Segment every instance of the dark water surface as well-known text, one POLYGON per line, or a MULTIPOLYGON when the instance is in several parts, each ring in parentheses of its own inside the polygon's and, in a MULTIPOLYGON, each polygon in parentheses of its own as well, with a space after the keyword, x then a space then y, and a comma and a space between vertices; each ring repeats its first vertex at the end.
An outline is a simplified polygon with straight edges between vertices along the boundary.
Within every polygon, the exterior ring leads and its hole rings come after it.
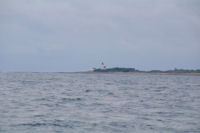
POLYGON ((166 75, 128 74, 89 74, 67 73, 0 73, 0 132, 5 133, 92 133, 176 133, 200 133, 200 76, 166 75))

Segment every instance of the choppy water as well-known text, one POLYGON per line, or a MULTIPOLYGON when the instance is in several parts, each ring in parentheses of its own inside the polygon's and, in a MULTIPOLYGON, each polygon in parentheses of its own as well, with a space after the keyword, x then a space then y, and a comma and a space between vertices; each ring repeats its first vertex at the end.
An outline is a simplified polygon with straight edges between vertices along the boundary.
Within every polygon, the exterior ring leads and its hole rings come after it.
POLYGON ((195 133, 200 132, 200 76, 157 75, 137 74, 94 74, 62 73, 0 73, 0 132, 5 133, 85 133, 158 133, 184 133, 182 132, 195 133))

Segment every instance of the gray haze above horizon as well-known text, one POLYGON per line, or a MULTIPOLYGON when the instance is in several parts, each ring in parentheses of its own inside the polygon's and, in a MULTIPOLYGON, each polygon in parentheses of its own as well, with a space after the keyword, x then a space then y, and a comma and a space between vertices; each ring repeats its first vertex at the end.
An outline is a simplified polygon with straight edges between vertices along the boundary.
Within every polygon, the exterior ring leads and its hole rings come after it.
POLYGON ((5 0, 0 0, 0 71, 19 71, 42 72, 64 72, 85 71, 94 67, 98 68, 103 60, 107 67, 132 67, 141 70, 165 70, 177 68, 190 69, 200 69, 200 1, 198 0, 106 0, 100 0, 98 1, 90 0, 5 0))

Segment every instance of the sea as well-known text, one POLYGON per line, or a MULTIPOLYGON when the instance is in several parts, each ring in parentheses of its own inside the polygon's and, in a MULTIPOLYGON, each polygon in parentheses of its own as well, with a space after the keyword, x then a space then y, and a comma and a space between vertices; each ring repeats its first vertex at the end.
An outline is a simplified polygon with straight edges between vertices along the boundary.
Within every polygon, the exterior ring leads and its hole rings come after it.
POLYGON ((0 133, 200 133, 200 76, 196 75, 178 75, 146 74, 112 73, 26 73, 2 72, 0 75, 0 133))

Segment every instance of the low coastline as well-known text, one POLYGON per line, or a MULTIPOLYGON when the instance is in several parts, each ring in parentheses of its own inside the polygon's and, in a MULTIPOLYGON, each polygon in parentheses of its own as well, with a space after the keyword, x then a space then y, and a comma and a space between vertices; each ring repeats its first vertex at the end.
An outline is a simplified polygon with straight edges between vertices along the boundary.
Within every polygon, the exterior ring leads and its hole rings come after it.
POLYGON ((141 74, 141 75, 145 74, 152 75, 176 75, 191 76, 200 76, 200 73, 178 73, 174 72, 172 73, 158 72, 96 72, 86 71, 84 72, 75 72, 75 73, 90 74, 126 74, 135 75, 133 74, 137 75, 141 74))
POLYGON ((89 71, 81 72, 80 73, 97 74, 101 74, 99 73, 104 74, 143 74, 164 75, 195 75, 200 76, 200 69, 195 70, 187 69, 176 69, 176 68, 173 70, 150 70, 148 71, 138 70, 134 68, 129 68, 119 67, 115 67, 111 68, 101 67, 103 68, 94 69, 89 71))

